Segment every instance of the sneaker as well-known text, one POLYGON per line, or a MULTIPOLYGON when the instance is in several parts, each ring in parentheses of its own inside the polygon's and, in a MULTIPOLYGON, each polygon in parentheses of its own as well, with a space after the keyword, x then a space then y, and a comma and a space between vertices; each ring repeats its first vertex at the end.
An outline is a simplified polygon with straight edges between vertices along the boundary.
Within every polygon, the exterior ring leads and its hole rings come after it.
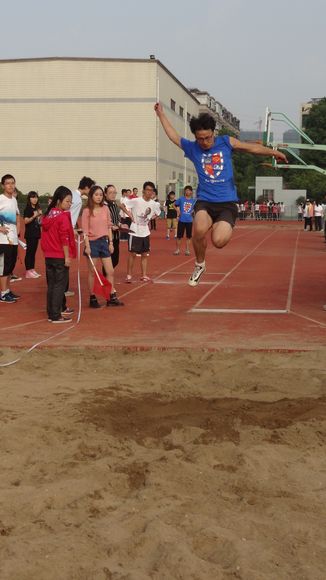
POLYGON ((65 292, 65 296, 67 297, 71 297, 75 295, 75 292, 70 290, 68 290, 65 292))
POLYGON ((110 300, 107 301, 107 306, 124 306, 124 303, 117 298, 116 292, 115 292, 110 295, 110 300))
POLYGON ((7 303, 16 303, 16 299, 11 296, 9 292, 7 292, 4 296, 0 295, 0 302, 7 303))
POLYGON ((56 324, 60 324, 72 322, 72 320, 71 318, 61 317, 60 318, 55 320, 51 320, 52 323, 56 324))
POLYGON ((180 250, 176 249, 178 250, 174 251, 173 255, 180 255, 180 250))
POLYGON ((125 282, 129 284, 133 283, 132 282, 132 277, 131 275, 127 275, 126 278, 125 282))
POLYGON ((74 309, 72 308, 68 308, 68 307, 63 311, 61 312, 62 316, 67 316, 68 314, 68 316, 74 313, 74 309))
POLYGON ((27 270, 25 274, 25 278, 30 279, 34 279, 38 277, 38 275, 33 271, 35 270, 29 269, 31 270, 27 270))
POLYGON ((166 239, 169 240, 170 238, 170 236, 166 236, 166 239))
POLYGON ((197 264, 195 264, 195 268, 188 281, 188 284, 193 287, 197 286, 199 283, 200 279, 202 275, 206 270, 205 264, 204 266, 201 266, 197 264))
POLYGON ((10 281, 12 282, 21 281, 22 279, 22 277, 20 277, 14 274, 11 274, 10 281))
POLYGON ((189 250, 186 250, 185 252, 185 256, 190 256, 191 254, 189 250))
POLYGON ((14 294, 10 289, 8 293, 12 298, 16 299, 14 300, 18 300, 22 297, 20 295, 14 294))
POLYGON ((31 270, 34 272, 36 278, 37 277, 41 277, 41 273, 40 275, 39 273, 34 270, 36 269, 31 270))
POLYGON ((143 282, 152 282, 152 279, 150 277, 146 276, 143 276, 139 279, 143 282))
POLYGON ((101 308, 100 304, 98 303, 97 298, 90 298, 89 305, 90 308, 97 309, 101 308))

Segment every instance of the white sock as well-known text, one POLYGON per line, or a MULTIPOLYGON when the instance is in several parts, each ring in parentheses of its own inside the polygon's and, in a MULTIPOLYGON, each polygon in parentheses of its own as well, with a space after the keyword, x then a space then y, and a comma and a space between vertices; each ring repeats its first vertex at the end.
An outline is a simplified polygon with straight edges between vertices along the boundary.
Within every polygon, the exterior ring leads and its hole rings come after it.
POLYGON ((199 263, 200 262, 195 262, 195 264, 196 266, 205 267, 205 259, 203 262, 199 263))

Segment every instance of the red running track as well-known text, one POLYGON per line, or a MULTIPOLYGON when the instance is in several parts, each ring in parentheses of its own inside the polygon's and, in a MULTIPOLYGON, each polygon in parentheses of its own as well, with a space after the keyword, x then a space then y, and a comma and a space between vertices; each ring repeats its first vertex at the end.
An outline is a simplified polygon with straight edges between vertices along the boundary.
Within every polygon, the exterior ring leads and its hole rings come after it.
MULTIPOLYGON (((207 271, 198 287, 192 288, 186 284, 193 267, 194 257, 174 256, 174 240, 165 240, 164 223, 160 222, 158 231, 152 234, 152 251, 149 261, 149 272, 155 283, 140 283, 139 261, 135 266, 135 282, 130 286, 125 283, 127 244, 121 243, 121 260, 116 275, 118 293, 125 303, 123 308, 89 309, 86 273, 86 259, 82 257, 80 266, 82 296, 80 322, 71 328, 54 326, 47 322, 45 308, 46 285, 44 277, 15 283, 11 288, 23 298, 15 305, 0 304, 1 346, 28 348, 42 340, 47 347, 77 347, 154 349, 179 348, 204 349, 304 350, 325 348, 326 312, 321 308, 326 301, 325 281, 326 267, 326 246, 319 232, 304 232, 301 225, 296 223, 264 224, 251 222, 239 223, 228 246, 221 251, 209 246, 207 254, 207 271)), ((71 269, 71 286, 77 294, 68 302, 78 312, 77 278, 77 262, 71 269)), ((37 267, 44 274, 43 257, 39 251, 37 267)), ((18 263, 16 273, 24 274, 23 264, 18 263)))

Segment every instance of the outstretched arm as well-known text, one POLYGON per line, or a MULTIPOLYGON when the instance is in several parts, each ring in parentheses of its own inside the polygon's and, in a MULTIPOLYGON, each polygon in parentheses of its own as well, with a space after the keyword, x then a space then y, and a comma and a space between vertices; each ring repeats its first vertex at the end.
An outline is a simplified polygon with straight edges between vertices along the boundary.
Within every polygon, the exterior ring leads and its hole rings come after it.
POLYGON ((165 132, 168 137, 173 143, 179 147, 181 147, 181 139, 177 132, 176 131, 167 118, 160 103, 156 103, 154 107, 155 112, 158 117, 165 132))
POLYGON ((276 160, 281 162, 288 163, 287 157, 283 153, 279 151, 262 145, 258 143, 250 143, 242 142, 237 139, 233 137, 230 137, 230 143, 233 149, 239 151, 247 153, 251 153, 256 155, 273 156, 276 160))

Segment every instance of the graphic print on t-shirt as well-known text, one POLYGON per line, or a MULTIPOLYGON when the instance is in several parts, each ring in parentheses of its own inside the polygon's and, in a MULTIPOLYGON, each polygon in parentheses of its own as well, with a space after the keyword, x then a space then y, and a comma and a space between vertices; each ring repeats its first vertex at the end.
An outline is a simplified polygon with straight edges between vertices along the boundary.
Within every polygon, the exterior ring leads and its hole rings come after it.
POLYGON ((218 153, 203 153, 201 160, 202 167, 206 175, 210 178, 211 182, 214 182, 216 178, 220 175, 223 170, 224 166, 223 152, 221 151, 218 153))

